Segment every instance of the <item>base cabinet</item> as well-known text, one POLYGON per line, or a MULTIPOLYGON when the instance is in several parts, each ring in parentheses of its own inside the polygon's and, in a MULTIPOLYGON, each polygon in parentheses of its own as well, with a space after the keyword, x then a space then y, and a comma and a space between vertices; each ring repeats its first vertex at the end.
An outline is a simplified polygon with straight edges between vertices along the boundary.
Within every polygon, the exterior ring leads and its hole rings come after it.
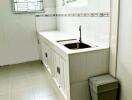
POLYGON ((68 54, 64 52, 66 51, 62 51, 62 49, 58 47, 50 41, 44 37, 40 35, 40 39, 42 55, 42 59, 43 63, 47 69, 52 79, 55 84, 55 86, 59 92, 64 98, 64 100, 90 100, 88 81, 88 78, 92 76, 108 73, 109 55, 109 48, 92 51, 78 53, 68 54))
POLYGON ((46 68, 49 73, 53 79, 55 81, 56 85, 66 99, 67 95, 67 94, 66 81, 67 83, 66 78, 66 71, 65 73, 66 69, 66 62, 64 58, 50 47, 47 43, 42 40, 41 41, 41 45, 42 57, 42 61, 46 68))

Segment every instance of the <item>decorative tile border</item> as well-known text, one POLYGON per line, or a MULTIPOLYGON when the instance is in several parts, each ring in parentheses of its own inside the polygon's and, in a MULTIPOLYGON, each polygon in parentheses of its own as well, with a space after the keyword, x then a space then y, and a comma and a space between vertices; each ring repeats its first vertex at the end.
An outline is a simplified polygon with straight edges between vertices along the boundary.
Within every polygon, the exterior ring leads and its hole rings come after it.
POLYGON ((75 13, 71 14, 57 14, 58 17, 109 17, 111 15, 108 13, 75 13))
POLYGON ((104 12, 106 13, 79 13, 65 14, 44 14, 36 15, 36 17, 55 17, 53 16, 62 17, 110 17, 110 13, 108 12, 104 12))
POLYGON ((53 17, 57 16, 57 14, 37 14, 36 17, 53 17))

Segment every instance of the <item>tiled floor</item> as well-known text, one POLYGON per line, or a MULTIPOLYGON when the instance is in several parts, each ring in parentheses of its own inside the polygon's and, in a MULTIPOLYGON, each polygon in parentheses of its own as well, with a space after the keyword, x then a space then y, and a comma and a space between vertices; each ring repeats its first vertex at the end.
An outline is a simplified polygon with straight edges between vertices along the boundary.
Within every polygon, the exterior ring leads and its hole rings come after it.
POLYGON ((52 87, 48 77, 47 73, 45 69, 41 63, 42 62, 37 61, 36 62, 32 62, 21 64, 14 65, 8 66, 0 67, 0 100, 59 100, 59 99, 56 93, 52 87))

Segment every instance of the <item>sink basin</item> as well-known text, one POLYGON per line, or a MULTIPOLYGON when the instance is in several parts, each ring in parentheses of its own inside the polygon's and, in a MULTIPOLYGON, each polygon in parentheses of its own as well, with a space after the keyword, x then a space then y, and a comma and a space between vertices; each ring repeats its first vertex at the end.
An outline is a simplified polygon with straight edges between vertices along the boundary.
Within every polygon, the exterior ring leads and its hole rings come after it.
POLYGON ((69 44, 64 44, 64 46, 70 49, 80 49, 87 48, 91 48, 91 46, 83 43, 71 43, 69 44))

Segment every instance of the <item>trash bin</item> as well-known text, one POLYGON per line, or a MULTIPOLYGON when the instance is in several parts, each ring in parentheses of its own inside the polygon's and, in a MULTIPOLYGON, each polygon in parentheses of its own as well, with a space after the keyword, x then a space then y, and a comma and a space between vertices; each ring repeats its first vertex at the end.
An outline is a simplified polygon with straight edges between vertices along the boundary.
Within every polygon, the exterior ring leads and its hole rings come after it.
POLYGON ((119 85, 118 87, 119 83, 118 80, 107 74, 108 75, 102 75, 95 77, 91 77, 89 80, 90 92, 92 100, 116 100, 117 98, 117 92, 119 85))

